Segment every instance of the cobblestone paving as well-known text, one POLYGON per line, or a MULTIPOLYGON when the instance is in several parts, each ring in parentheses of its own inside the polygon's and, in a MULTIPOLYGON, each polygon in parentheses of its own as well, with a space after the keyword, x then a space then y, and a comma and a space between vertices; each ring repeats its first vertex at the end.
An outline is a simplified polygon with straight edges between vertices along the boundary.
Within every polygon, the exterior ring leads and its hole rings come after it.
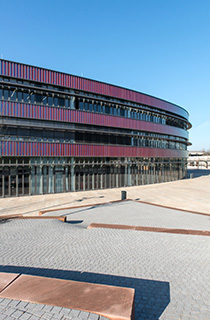
POLYGON ((87 227, 91 222, 100 223, 107 223, 120 224, 135 225, 157 227, 188 229, 203 230, 210 230, 210 217, 191 213, 154 206, 132 201, 125 201, 127 202, 122 202, 90 207, 76 208, 71 210, 51 211, 44 215, 67 215, 68 220, 75 220, 82 221, 81 226, 87 227))
MULTIPOLYGON (((100 229, 86 229, 86 225, 93 222, 125 223, 142 225, 139 221, 139 212, 135 212, 135 206, 140 204, 136 203, 126 213, 119 204, 114 206, 116 212, 111 215, 111 206, 106 206, 107 215, 105 220, 103 207, 103 214, 95 212, 87 208, 78 214, 69 215, 70 221, 66 223, 55 220, 9 220, 0 224, 0 272, 15 272, 73 280, 135 288, 135 309, 136 319, 162 319, 166 320, 183 319, 205 320, 210 319, 210 289, 209 285, 210 273, 210 237, 122 230, 100 229), (122 221, 118 221, 121 214, 122 221)), ((199 216, 177 212, 177 220, 171 215, 166 219, 168 228, 170 223, 172 227, 183 227, 179 219, 183 219, 183 224, 187 225, 187 215, 194 220, 188 222, 189 228, 195 229, 196 220, 199 228, 208 229, 208 217, 199 216), (173 223, 169 221, 172 216, 173 223)), ((156 218, 152 212, 150 218, 146 217, 140 221, 145 221, 145 225, 166 226, 162 224, 163 220, 158 212, 156 218), (153 218, 157 220, 152 224, 153 218), (160 221, 157 225, 159 215, 160 221)))
POLYGON ((103 320, 107 319, 107 318, 91 313, 83 311, 75 310, 76 309, 63 308, 55 306, 39 304, 31 303, 26 302, 17 300, 3 299, 0 298, 0 320, 12 320, 16 319, 25 320, 80 320, 103 320))

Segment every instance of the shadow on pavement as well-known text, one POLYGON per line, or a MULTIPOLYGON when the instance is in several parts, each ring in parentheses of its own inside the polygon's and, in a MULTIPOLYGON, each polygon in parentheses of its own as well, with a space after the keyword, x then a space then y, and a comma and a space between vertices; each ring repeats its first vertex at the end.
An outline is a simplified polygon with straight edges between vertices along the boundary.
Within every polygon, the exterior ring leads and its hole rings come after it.
POLYGON ((40 276, 76 281, 80 281, 114 286, 134 288, 135 290, 135 319, 158 319, 164 311, 168 305, 170 301, 170 286, 169 282, 158 281, 143 279, 110 275, 95 273, 76 271, 61 270, 53 269, 35 268, 31 267, 11 266, 6 266, 0 265, 0 272, 17 273, 40 276))
POLYGON ((0 219, 0 224, 3 224, 11 222, 10 221, 10 219, 0 219))
MULTIPOLYGON (((115 203, 109 202, 107 203, 99 204, 88 206, 89 205, 81 207, 83 208, 78 207, 74 208, 70 209, 72 208, 64 208, 58 211, 56 211, 56 213, 58 216, 60 211, 61 214, 59 215, 64 216, 73 215, 73 214, 80 213, 87 211, 89 211, 96 208, 100 209, 100 207, 107 207, 112 206, 116 204, 119 206, 125 204, 125 202, 119 202, 115 203), (69 210, 71 212, 65 212, 69 210), (63 212, 64 210, 64 214, 63 212)), ((53 210, 51 211, 46 212, 48 213, 43 213, 43 215, 51 215, 51 213, 53 210)), ((140 198, 139 198, 135 200, 140 200, 140 198)), ((133 201, 131 200, 130 200, 126 202, 133 201)))
POLYGON ((210 170, 206 169, 188 169, 187 172, 187 177, 190 178, 190 174, 194 175, 193 176, 193 178, 195 178, 203 176, 210 175, 210 170))
POLYGON ((79 224, 83 222, 85 220, 68 220, 70 221, 66 221, 66 223, 73 224, 74 225, 75 224, 79 224))

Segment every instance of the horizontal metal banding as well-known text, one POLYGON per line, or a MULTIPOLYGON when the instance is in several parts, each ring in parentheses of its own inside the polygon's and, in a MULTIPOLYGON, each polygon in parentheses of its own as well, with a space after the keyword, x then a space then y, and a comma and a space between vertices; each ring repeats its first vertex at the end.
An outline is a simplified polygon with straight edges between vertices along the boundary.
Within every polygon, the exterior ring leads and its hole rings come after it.
POLYGON ((138 92, 124 88, 101 82, 58 72, 36 67, 8 61, 0 60, 0 74, 4 76, 8 76, 23 79, 56 85, 89 92, 113 97, 127 100, 132 101, 157 108, 174 113, 187 119, 189 116, 187 111, 181 107, 163 100, 138 92))
POLYGON ((98 145, 82 144, 74 144, 35 142, 8 141, 7 141, 0 141, 0 150, 1 156, 62 156, 67 156, 78 157, 82 156, 93 157, 147 157, 164 158, 162 157, 171 158, 182 158, 187 157, 187 151, 183 150, 162 149, 152 148, 146 148, 123 146, 98 145))
MULTIPOLYGON (((179 128, 155 123, 144 121, 114 116, 100 114, 88 112, 45 106, 40 106, 36 105, 13 102, 1 101, 0 108, 0 116, 17 117, 31 119, 47 120, 74 123, 88 124, 93 125, 113 127, 151 132, 172 135, 177 136, 188 139, 188 132, 184 130, 179 128)), ((99 129, 100 132, 100 126, 99 129)))

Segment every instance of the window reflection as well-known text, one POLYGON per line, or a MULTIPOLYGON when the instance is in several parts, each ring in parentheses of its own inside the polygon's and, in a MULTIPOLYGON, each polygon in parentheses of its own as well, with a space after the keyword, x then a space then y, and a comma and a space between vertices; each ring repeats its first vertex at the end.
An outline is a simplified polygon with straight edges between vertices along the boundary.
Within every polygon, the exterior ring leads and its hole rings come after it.
POLYGON ((154 110, 149 112, 146 109, 150 108, 146 106, 141 106, 136 104, 136 108, 131 106, 126 106, 118 104, 105 103, 97 101, 92 100, 80 99, 76 98, 72 99, 72 97, 65 95, 48 92, 34 91, 29 90, 31 89, 22 89, 14 87, 10 89, 6 89, 0 88, 0 99, 22 102, 29 104, 34 104, 64 108, 78 109, 78 110, 82 111, 98 113, 103 113, 103 114, 129 118, 143 121, 147 121, 155 123, 177 127, 185 129, 187 128, 186 124, 181 120, 175 118, 165 114, 161 115, 156 114, 154 110), (145 110, 138 110, 139 107, 145 108, 145 110))

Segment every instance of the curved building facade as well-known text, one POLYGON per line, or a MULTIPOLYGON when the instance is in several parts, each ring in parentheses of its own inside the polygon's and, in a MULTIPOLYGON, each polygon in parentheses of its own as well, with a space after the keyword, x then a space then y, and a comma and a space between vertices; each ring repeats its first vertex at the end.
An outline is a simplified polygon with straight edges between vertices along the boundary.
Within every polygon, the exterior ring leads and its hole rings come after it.
POLYGON ((188 111, 176 105, 160 99, 128 89, 80 77, 41 68, 4 60, 0 60, 0 196, 3 197, 86 190, 130 186, 176 180, 185 177, 187 161, 188 130, 191 126, 188 119, 188 111))

